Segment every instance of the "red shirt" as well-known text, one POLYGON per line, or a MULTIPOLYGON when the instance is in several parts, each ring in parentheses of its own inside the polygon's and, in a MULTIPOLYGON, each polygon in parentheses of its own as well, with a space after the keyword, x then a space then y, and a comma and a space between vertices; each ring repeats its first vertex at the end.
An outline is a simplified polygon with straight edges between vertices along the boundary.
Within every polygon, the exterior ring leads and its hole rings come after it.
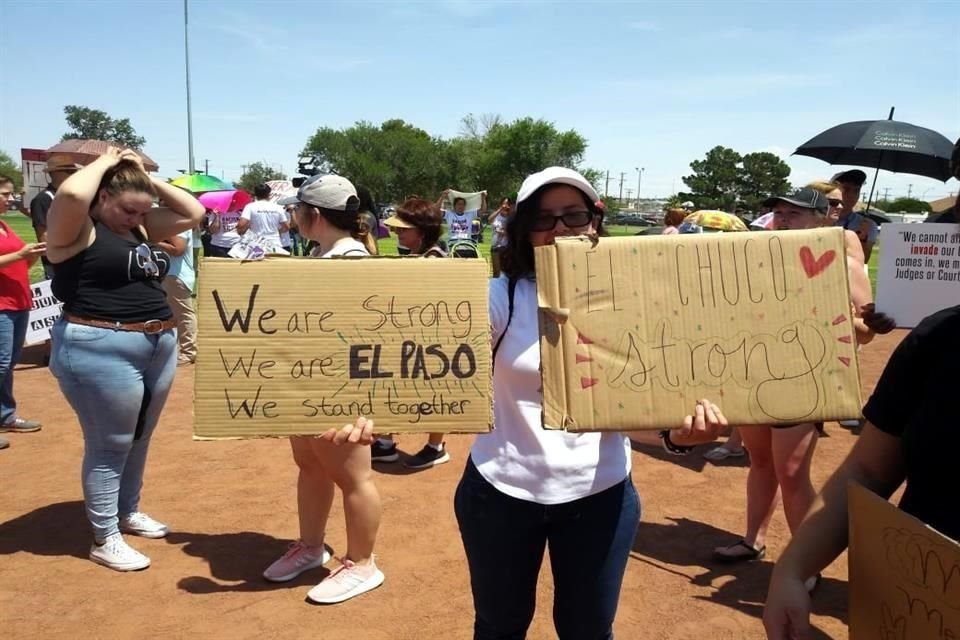
MULTIPOLYGON (((29 280, 29 266, 26 260, 21 259, 0 268, 0 311, 17 311, 30 310, 32 306, 32 293, 29 280)), ((0 255, 5 255, 19 251, 25 244, 4 221, 0 220, 0 227, 6 234, 0 234, 0 255)))

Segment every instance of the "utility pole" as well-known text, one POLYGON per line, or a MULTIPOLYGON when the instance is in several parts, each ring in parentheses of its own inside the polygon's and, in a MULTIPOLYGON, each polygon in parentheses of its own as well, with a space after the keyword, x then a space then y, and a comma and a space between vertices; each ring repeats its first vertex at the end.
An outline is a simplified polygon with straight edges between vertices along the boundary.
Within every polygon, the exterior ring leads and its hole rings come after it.
POLYGON ((631 196, 633 192, 633 189, 631 188, 627 188, 626 190, 627 198, 627 202, 629 203, 631 199, 631 196))
POLYGON ((638 213, 640 209, 640 190, 642 178, 642 175, 646 168, 640 167, 636 167, 635 169, 638 173, 638 180, 636 194, 637 208, 638 213))
POLYGON ((606 179, 604 193, 604 197, 608 197, 609 195, 610 170, 606 170, 606 179))
POLYGON ((911 198, 912 192, 912 183, 908 184, 908 190, 907 197, 908 199, 911 198))
POLYGON ((884 200, 887 202, 889 202, 888 196, 890 188, 889 187, 885 187, 884 190, 884 200))
POLYGON ((625 172, 621 172, 620 182, 620 186, 618 202, 620 204, 622 204, 623 198, 623 186, 625 174, 625 172))
POLYGON ((190 176, 194 174, 195 167, 193 143, 190 77, 189 50, 188 19, 188 0, 184 0, 184 40, 185 62, 186 91, 188 138, 188 168, 190 176))
POLYGON ((205 165, 205 169, 204 171, 205 175, 209 175, 209 159, 205 159, 204 161, 205 165))

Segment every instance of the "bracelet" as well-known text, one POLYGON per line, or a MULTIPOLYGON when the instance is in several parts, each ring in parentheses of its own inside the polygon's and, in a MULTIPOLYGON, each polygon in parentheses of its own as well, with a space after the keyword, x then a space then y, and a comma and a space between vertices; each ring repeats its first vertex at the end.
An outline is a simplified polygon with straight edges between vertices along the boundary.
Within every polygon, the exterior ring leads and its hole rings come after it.
POLYGON ((659 433, 664 449, 668 454, 682 456, 687 455, 693 451, 695 447, 693 446, 684 446, 673 443, 670 438, 670 430, 662 430, 659 433))

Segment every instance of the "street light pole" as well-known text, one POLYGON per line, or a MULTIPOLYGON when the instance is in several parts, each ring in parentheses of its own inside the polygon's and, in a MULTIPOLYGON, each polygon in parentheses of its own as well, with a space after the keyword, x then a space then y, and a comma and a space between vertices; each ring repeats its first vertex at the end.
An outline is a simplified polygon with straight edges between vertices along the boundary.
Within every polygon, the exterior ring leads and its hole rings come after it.
POLYGON ((636 193, 637 199, 637 210, 639 213, 640 207, 640 190, 642 179, 642 175, 646 168, 640 167, 635 167, 635 169, 638 173, 638 184, 636 193))
POLYGON ((188 144, 188 164, 189 174, 193 175, 195 171, 194 150, 193 146, 192 123, 191 93, 190 82, 189 46, 188 23, 188 0, 184 0, 184 42, 187 110, 188 144))

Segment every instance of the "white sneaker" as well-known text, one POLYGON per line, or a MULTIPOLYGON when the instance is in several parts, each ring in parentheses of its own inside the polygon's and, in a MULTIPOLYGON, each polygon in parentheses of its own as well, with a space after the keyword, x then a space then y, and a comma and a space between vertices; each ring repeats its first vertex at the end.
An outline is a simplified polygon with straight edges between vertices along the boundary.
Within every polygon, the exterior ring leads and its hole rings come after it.
POLYGON ((317 604, 333 604, 342 602, 377 588, 384 582, 384 575, 372 562, 368 565, 358 565, 344 557, 341 566, 308 592, 307 599, 317 604))
POLYGON ((89 558, 96 563, 118 571, 134 571, 144 569, 150 566, 151 562, 149 558, 131 547, 127 544, 119 532, 108 537, 101 546, 95 543, 90 547, 89 558))
POLYGON ((141 512, 135 512, 121 517, 119 527, 122 532, 146 538, 156 539, 165 537, 170 532, 166 525, 155 520, 146 514, 141 512))
POLYGON ((263 573, 265 579, 272 582, 284 582, 292 580, 307 570, 319 567, 329 562, 332 556, 324 544, 321 554, 316 555, 316 549, 309 547, 301 541, 297 541, 291 544, 283 556, 269 566, 263 573))

